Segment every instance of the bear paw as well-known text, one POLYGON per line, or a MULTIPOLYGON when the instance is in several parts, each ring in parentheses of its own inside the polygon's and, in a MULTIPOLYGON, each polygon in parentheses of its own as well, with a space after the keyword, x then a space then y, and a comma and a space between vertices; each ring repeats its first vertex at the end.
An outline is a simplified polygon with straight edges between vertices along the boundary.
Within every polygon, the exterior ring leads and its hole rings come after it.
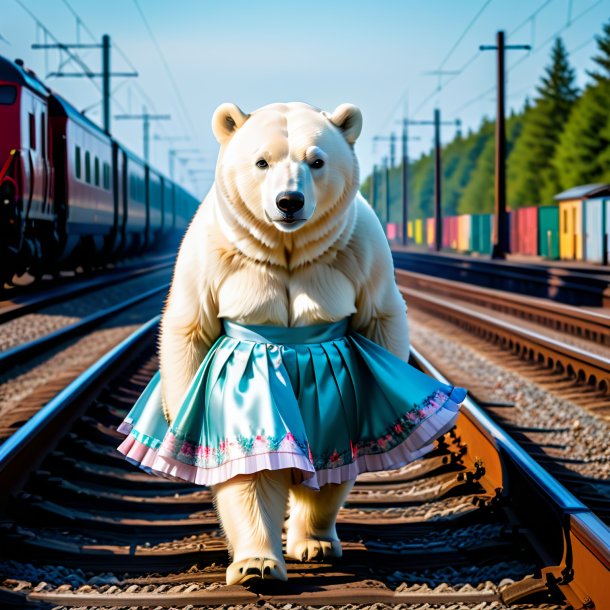
POLYGON ((322 561, 332 558, 338 558, 342 557, 342 547, 340 541, 335 540, 312 538, 295 541, 287 550, 287 555, 299 561, 305 562, 308 561, 322 561))
POLYGON ((232 585, 245 584, 251 581, 265 579, 286 581, 288 579, 286 567, 283 560, 279 561, 275 559, 262 557, 256 557, 234 562, 227 568, 226 577, 227 585, 232 585))

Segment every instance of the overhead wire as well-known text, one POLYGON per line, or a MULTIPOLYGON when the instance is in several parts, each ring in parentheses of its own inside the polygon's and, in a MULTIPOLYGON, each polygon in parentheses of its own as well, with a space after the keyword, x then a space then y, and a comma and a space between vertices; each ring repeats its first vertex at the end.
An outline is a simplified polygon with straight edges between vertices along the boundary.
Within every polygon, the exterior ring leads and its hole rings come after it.
MULTIPOLYGON (((524 55, 513 63, 506 71, 507 75, 533 55, 539 52, 562 33, 571 27, 581 18, 606 0, 598 0, 575 16, 570 18, 565 24, 548 37, 530 53, 524 55)), ((454 111, 453 116, 455 116, 465 109, 471 106, 493 92, 495 85, 474 96, 454 111)), ((533 13, 516 28, 511 32, 514 33, 522 27, 534 16, 554 0, 546 0, 533 13)), ((569 52, 572 53, 590 43, 591 37, 581 45, 569 52)))
POLYGON ((191 118, 185 103, 182 97, 178 86, 160 45, 146 17, 138 0, 132 0, 150 37, 158 53, 167 76, 172 86, 172 91, 178 102, 180 108, 183 114, 183 119, 186 120, 187 128, 187 133, 198 133, 191 118))
MULTIPOLYGON (((439 65, 438 71, 446 64, 467 34, 493 0, 486 0, 460 34, 457 39, 439 65)), ((381 128, 378 132, 382 132, 388 123, 394 115, 396 111, 403 102, 408 89, 405 89, 383 122, 381 128)), ((440 82, 423 101, 417 107, 412 116, 416 116, 421 109, 436 95, 442 90, 443 86, 440 82)), ((476 55, 468 60, 462 69, 466 68, 476 59, 476 55)), ((453 78, 447 80, 449 83, 453 78)))

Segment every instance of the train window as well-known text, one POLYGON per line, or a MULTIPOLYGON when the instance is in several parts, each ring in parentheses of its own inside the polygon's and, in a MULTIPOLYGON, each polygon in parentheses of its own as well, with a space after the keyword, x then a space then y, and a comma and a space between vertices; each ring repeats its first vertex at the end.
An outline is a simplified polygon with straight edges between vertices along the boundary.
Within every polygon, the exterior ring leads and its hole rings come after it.
POLYGON ((77 179, 81 179, 81 149, 79 146, 75 146, 75 174, 77 179))
POLYGON ((110 190, 110 168, 109 164, 104 162, 103 167, 103 188, 107 190, 110 190))
POLYGON ((94 180, 95 186, 99 187, 100 183, 100 166, 98 157, 95 157, 94 164, 94 180))
POLYGON ((35 120, 35 116, 33 113, 29 113, 29 134, 30 146, 29 144, 30 149, 35 150, 36 148, 36 141, 35 120))
POLYGON ((17 95, 17 88, 12 85, 0 85, 0 105, 10 105, 14 103, 16 99, 17 95))
POLYGON ((85 157, 85 180, 87 183, 91 183, 91 169, 90 156, 90 152, 86 150, 85 157))
POLYGON ((45 117, 45 113, 41 113, 41 127, 40 131, 41 135, 40 142, 41 140, 41 151, 43 156, 46 156, 46 142, 45 117))

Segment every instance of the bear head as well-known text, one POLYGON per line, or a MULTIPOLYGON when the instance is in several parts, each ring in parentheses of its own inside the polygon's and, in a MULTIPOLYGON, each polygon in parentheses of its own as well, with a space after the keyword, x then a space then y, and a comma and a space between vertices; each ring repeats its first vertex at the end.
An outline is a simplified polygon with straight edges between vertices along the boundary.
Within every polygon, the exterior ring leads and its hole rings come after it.
POLYGON ((350 104, 342 104, 330 114, 304 103, 271 104, 247 115, 233 104, 225 103, 215 111, 212 122, 213 131, 221 146, 216 172, 215 186, 221 214, 230 234, 243 243, 246 234, 268 248, 317 241, 331 242, 334 234, 341 234, 358 189, 359 169, 353 146, 362 129, 362 117, 358 108, 350 104))

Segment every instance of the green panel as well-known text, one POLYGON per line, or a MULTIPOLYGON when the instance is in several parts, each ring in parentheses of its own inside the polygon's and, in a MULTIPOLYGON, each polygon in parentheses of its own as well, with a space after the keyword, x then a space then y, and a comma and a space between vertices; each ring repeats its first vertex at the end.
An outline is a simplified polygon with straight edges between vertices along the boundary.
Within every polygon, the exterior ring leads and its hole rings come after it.
POLYGON ((469 248, 471 252, 480 252, 480 244, 481 224, 480 219, 481 215, 477 214, 473 214, 471 217, 471 226, 470 241, 469 248))
POLYGON ((491 238, 492 218, 492 214, 481 214, 481 227, 480 252, 484 254, 491 254, 491 238))
POLYGON ((546 258, 555 259, 559 259, 559 210, 557 205, 541 206, 538 208, 539 246, 539 254, 546 258))
POLYGON ((492 214, 478 214, 472 215, 471 234, 471 251, 483 254, 490 254, 491 250, 491 224, 492 214))

